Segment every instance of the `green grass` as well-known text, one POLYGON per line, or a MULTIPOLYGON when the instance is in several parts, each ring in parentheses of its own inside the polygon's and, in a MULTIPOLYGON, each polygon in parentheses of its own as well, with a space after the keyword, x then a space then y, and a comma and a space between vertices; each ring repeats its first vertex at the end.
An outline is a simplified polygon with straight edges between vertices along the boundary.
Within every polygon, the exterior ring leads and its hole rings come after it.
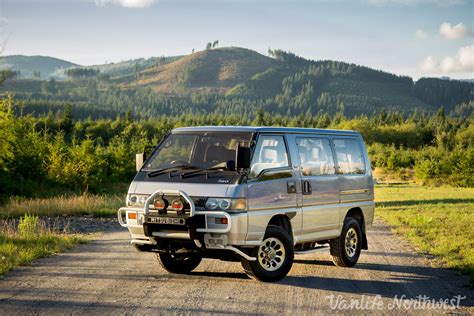
POLYGON ((104 216, 115 215, 118 208, 125 203, 123 195, 101 195, 84 194, 80 195, 65 195, 47 198, 26 198, 10 197, 0 207, 0 275, 4 274, 17 266, 30 263, 34 260, 67 250, 76 244, 88 241, 79 235, 56 232, 53 228, 47 226, 38 218, 45 216, 80 215, 88 214, 96 216, 104 216))
POLYGON ((26 213, 43 216, 78 215, 88 214, 98 216, 105 216, 114 215, 119 207, 124 205, 125 201, 124 195, 100 195, 85 194, 81 195, 66 195, 47 198, 26 198, 10 197, 4 204, 0 206, 0 218, 16 218, 22 216, 26 213))
POLYGON ((44 257, 66 250, 79 243, 84 243, 88 241, 77 235, 60 234, 55 232, 40 221, 38 217, 26 215, 20 219, 18 226, 14 221, 3 221, 0 228, 0 276, 17 266, 27 264, 38 258, 44 257))
POLYGON ((455 269, 469 275, 471 286, 474 286, 474 188, 430 187, 422 187, 411 185, 402 185, 398 186, 377 186, 375 191, 376 197, 376 216, 391 226, 398 233, 405 237, 416 247, 423 252, 435 255, 443 266, 455 269))

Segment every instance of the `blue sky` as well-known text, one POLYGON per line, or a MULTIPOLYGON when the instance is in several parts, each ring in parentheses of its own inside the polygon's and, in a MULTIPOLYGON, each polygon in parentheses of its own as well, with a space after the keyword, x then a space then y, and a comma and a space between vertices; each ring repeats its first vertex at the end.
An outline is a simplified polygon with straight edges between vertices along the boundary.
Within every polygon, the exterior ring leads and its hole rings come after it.
POLYGON ((31 0, 0 0, 0 33, 4 50, 3 54, 48 55, 87 65, 145 57, 189 54, 193 48, 201 51, 208 41, 219 40, 220 46, 241 46, 266 54, 269 48, 277 48, 291 51, 306 58, 340 60, 417 78, 424 76, 449 76, 453 78, 474 78, 474 0, 305 0, 284 1, 280 0, 31 0))

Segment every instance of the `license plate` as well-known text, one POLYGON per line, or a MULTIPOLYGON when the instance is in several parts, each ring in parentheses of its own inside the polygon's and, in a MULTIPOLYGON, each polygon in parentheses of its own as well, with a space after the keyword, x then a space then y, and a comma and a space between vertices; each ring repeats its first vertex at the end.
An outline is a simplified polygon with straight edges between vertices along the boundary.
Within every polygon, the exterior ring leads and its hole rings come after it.
POLYGON ((151 216, 146 218, 148 223, 159 224, 178 225, 185 225, 185 220, 184 218, 168 217, 159 217, 151 216))

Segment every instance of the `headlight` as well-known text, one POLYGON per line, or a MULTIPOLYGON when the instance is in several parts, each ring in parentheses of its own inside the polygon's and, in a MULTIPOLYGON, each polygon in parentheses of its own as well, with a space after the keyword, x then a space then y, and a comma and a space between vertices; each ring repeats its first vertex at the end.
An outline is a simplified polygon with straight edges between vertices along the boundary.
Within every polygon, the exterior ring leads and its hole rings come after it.
POLYGON ((127 197, 127 205, 130 206, 144 206, 147 199, 148 199, 149 195, 139 194, 129 194, 127 197))
POLYGON ((206 209, 213 210, 215 210, 218 206, 219 204, 217 199, 213 198, 208 198, 205 205, 206 209))
POLYGON ((205 208, 209 210, 215 210, 217 209, 225 211, 230 210, 246 210, 246 200, 244 199, 230 199, 224 198, 226 199, 218 198, 208 198, 205 205, 205 208))

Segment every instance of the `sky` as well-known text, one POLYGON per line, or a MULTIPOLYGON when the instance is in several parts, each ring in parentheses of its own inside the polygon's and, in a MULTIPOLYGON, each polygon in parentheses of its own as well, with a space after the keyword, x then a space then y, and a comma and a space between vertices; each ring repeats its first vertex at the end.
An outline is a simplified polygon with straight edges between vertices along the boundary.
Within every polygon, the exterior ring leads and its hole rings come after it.
POLYGON ((83 65, 93 65, 144 57, 182 55, 204 49, 207 42, 218 40, 220 47, 237 46, 251 49, 266 55, 269 48, 290 51, 303 57, 316 60, 327 59, 354 63, 414 78, 446 76, 457 79, 474 79, 474 0, 241 0, 0 0, 0 43, 3 48, 2 55, 44 55, 60 58, 83 65))

